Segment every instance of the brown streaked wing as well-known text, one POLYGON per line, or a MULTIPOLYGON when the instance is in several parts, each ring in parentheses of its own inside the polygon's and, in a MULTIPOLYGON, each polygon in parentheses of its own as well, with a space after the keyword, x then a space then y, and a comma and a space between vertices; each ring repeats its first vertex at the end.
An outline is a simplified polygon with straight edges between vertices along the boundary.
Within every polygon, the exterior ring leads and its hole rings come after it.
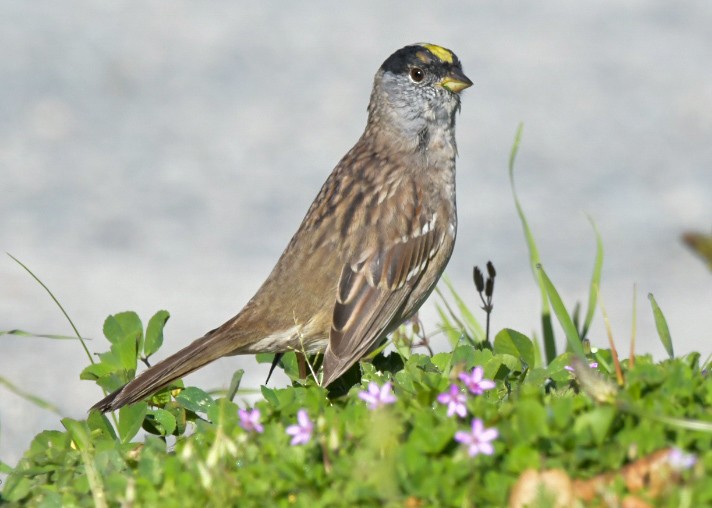
POLYGON ((431 229, 424 234, 396 243, 381 251, 375 252, 358 264, 344 266, 339 283, 329 341, 330 355, 325 358, 324 371, 324 384, 332 381, 362 357, 387 330, 394 318, 398 316, 416 284, 428 267, 428 263, 443 243, 443 237, 431 229))

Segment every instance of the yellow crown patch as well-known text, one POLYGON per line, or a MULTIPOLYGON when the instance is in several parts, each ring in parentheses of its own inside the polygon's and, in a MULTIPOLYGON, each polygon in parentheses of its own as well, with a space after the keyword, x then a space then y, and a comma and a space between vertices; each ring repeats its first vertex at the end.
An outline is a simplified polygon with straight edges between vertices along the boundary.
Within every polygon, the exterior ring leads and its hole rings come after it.
POLYGON ((430 52, 441 60, 452 65, 453 61, 453 56, 452 52, 447 49, 440 46, 435 45, 431 44, 422 44, 422 47, 427 48, 430 52))

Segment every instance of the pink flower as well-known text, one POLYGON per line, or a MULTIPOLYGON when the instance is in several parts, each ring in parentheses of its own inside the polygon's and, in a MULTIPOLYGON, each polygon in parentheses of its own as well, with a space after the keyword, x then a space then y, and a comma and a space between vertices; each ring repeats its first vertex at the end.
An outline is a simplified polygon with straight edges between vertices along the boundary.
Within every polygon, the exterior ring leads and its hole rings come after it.
POLYGON ((466 400, 466 395, 462 393, 457 385, 452 384, 447 392, 444 392, 438 395, 437 401, 448 406, 447 416, 452 416, 454 413, 461 417, 465 417, 467 413, 465 404, 466 400))
POLYGON ((374 410, 380 407, 390 404, 395 403, 397 399, 392 392, 392 386, 390 382, 387 382, 380 388, 377 383, 373 381, 370 381, 367 391, 363 391, 358 394, 359 397, 366 402, 370 410, 374 410))
MULTIPOLYGON (((593 361, 595 362, 589 362, 589 367, 592 369, 597 369, 598 367, 598 362, 593 361)), ((564 369, 572 373, 574 373, 574 369, 572 366, 568 365, 564 367, 564 369)))
POLYGON ((264 429, 260 422, 261 414, 258 409, 246 410, 248 409, 239 409, 238 413, 240 421, 239 423, 241 427, 245 430, 249 432, 253 432, 262 433, 264 429))
POLYGON ((673 447, 668 454, 668 463, 674 470, 679 471, 690 469, 697 463, 697 456, 694 454, 689 454, 677 447, 673 447))
POLYGON ((293 445, 305 444, 309 442, 311 438, 313 430, 313 423, 310 419, 306 410, 304 409, 300 409, 297 414, 298 423, 287 427, 286 432, 293 437, 289 445, 295 446, 293 445))
POLYGON ((459 379, 463 382, 470 392, 476 395, 480 395, 484 393, 484 391, 494 388, 496 385, 494 381, 488 379, 484 379, 484 371, 482 367, 478 366, 473 369, 469 374, 464 372, 459 374, 459 379))
POLYGON ((494 428, 485 428, 482 420, 476 418, 472 420, 471 432, 461 431, 456 432, 454 439, 458 442, 467 446, 469 456, 473 457, 479 454, 491 455, 495 452, 491 442, 498 437, 498 431, 494 428))

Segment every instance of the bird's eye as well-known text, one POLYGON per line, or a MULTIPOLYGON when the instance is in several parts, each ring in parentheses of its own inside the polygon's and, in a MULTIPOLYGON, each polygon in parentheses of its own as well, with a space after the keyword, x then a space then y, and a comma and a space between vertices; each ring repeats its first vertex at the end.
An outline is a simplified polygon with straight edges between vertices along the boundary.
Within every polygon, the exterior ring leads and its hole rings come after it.
POLYGON ((425 77, 425 73, 422 69, 415 67, 410 70, 410 77, 413 82, 417 83, 421 82, 424 78, 425 77))

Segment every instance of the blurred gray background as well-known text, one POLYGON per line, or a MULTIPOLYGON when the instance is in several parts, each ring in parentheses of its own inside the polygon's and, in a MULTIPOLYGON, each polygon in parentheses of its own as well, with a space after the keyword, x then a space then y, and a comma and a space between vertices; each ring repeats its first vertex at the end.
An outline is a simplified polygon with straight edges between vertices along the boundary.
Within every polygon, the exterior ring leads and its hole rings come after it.
MULTIPOLYGON (((171 311, 162 358, 235 314, 269 272, 328 173, 362 133, 373 74, 389 53, 411 42, 429 41, 454 49, 475 85, 465 93, 459 123, 458 199, 460 219, 459 241, 447 272, 470 305, 477 305, 471 282, 471 266, 493 260, 498 272, 492 329, 507 327, 538 333, 539 294, 529 269, 527 251, 508 185, 507 160, 518 122, 526 123, 517 166, 517 186, 548 271, 569 306, 586 298, 596 242, 586 214, 599 226, 606 249, 602 293, 621 354, 628 355, 634 284, 638 287, 638 347, 663 359, 646 295, 652 291, 666 314, 678 353, 696 349, 709 354, 712 335, 712 275, 678 241, 684 229, 711 230, 712 211, 712 3, 654 1, 430 2, 288 3, 266 2, 68 2, 5 0, 0 5, 0 249, 20 258, 54 291, 94 350, 103 352, 102 322, 111 313, 134 309, 146 321, 159 308, 171 311)), ((0 336, 0 376, 57 404, 65 415, 80 418, 102 394, 94 384, 77 379, 87 360, 77 342, 0 336)), ((0 256, 0 328, 70 335, 72 331, 44 290, 8 257, 0 256)), ((13 465, 38 431, 60 427, 59 419, 0 387, 0 459, 13 465)), ((223 360, 188 379, 205 388, 225 387, 234 368, 247 368, 246 386, 257 388, 267 371, 250 356, 223 360)), ((591 336, 597 345, 608 347, 599 313, 591 336)), ((432 299, 423 310, 427 331, 436 329, 432 299)))

